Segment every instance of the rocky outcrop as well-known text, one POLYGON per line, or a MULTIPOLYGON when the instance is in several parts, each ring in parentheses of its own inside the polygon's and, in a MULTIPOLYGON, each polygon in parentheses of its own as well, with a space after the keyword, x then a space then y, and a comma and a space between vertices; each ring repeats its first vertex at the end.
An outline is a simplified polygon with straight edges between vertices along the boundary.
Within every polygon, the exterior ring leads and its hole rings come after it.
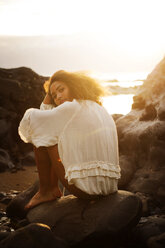
POLYGON ((11 166, 8 166, 9 161, 15 166, 20 166, 20 162, 21 156, 24 156, 25 152, 30 151, 33 147, 29 144, 24 144, 20 139, 18 135, 18 126, 21 119, 26 109, 32 107, 39 107, 42 100, 44 96, 44 92, 43 85, 47 77, 40 76, 30 69, 23 67, 13 69, 4 69, 0 68, 0 146, 1 152, 0 163, 1 171, 5 168, 4 164, 6 156, 9 157, 6 162, 6 168, 11 166))
POLYGON ((56 247, 57 248, 67 248, 67 246, 64 241, 60 239, 61 238, 55 236, 48 226, 38 223, 33 223, 35 224, 30 224, 25 227, 21 228, 14 232, 6 234, 0 243, 0 248, 16 248, 20 247, 29 248, 43 248, 47 247, 52 248, 56 247))
POLYGON ((115 237, 119 238, 123 233, 127 232, 132 228, 138 223, 141 216, 141 202, 138 197, 133 194, 129 192, 124 191, 120 191, 116 193, 96 200, 86 201, 77 198, 71 195, 63 197, 58 200, 51 203, 46 203, 39 206, 29 211, 27 218, 30 222, 40 222, 49 225, 54 233, 63 240, 69 245, 70 245, 80 244, 85 247, 90 244, 94 247, 97 242, 103 245, 105 241, 110 244, 116 242, 115 237))
POLYGON ((27 213, 24 208, 25 208, 25 206, 38 190, 39 188, 39 181, 37 180, 33 185, 24 191, 22 192, 11 201, 8 205, 6 209, 7 214, 11 219, 16 218, 21 219, 25 218, 27 213))
MULTIPOLYGON (((133 230, 132 234, 126 239, 133 243, 131 244, 122 245, 122 247, 164 247, 165 219, 165 154, 164 150, 165 146, 165 57, 148 76, 144 83, 139 89, 138 93, 134 96, 134 100, 131 112, 124 116, 114 115, 117 127, 119 140, 120 162, 122 176, 119 182, 119 189, 130 191, 140 198, 142 202, 142 217, 138 225, 133 230)), ((27 215, 24 211, 24 205, 29 199, 25 192, 18 197, 22 197, 22 206, 20 202, 21 198, 16 203, 12 202, 8 208, 8 213, 12 218, 14 211, 16 214, 15 216, 23 218, 27 215)), ((14 109, 8 108, 6 110, 0 109, 0 117, 5 115, 5 118, 0 118, 0 124, 4 128, 1 128, 0 135, 2 130, 2 137, 6 135, 11 130, 10 119, 13 115, 13 120, 16 120, 13 110, 14 109)), ((45 210, 45 206, 49 206, 50 202, 37 207, 30 211, 28 215, 29 221, 45 221, 47 218, 42 220, 41 216, 45 210), (35 209, 38 209, 36 214, 35 209), (41 213, 41 215, 36 215, 41 213)), ((7 155, 1 150, 0 154, 2 158, 7 155)), ((61 220, 67 220, 68 215, 64 216, 61 216, 61 220)), ((112 204, 113 212, 118 209, 119 204, 114 210, 114 205, 112 204)), ((19 145, 19 149, 24 151, 23 145, 19 145)), ((89 205, 85 211, 89 211, 89 206, 92 207, 96 205, 89 205)), ((30 189, 33 190, 33 195, 36 190, 34 186, 30 189)), ((57 201, 53 207, 58 208, 58 204, 57 201)), ((5 140, 3 146, 0 146, 1 149, 4 149, 5 140)), ((6 150, 10 155, 10 148, 6 150)), ((38 103, 38 107, 41 101, 37 99, 38 103)), ((125 207, 129 210, 129 204, 125 207)), ((9 138, 14 136, 10 133, 9 138)), ((46 221, 52 228, 51 223, 46 221)), ((32 106, 25 106, 25 109, 30 107, 32 106)), ((108 205, 110 213, 111 206, 108 205)), ((96 219, 101 215, 97 214, 96 218, 96 219)), ((33 102, 33 107, 37 106, 33 102)), ((69 195, 67 199, 71 199, 69 195)), ((31 156, 28 157, 28 162, 31 156)), ((76 200, 72 198, 73 202, 76 200)))
POLYGON ((164 248, 165 246, 165 216, 151 215, 153 216, 146 217, 142 217, 137 227, 136 228, 136 232, 135 237, 136 235, 136 240, 139 240, 139 245, 138 247, 157 248, 164 248))
POLYGON ((154 212, 154 209, 164 212, 165 200, 165 146, 165 57, 148 76, 144 83, 140 88, 138 92, 134 97, 134 102, 130 113, 117 119, 116 123, 118 132, 120 155, 122 171, 122 177, 119 184, 121 189, 123 188, 133 192, 141 192, 148 200, 150 212, 154 212))
POLYGON ((17 224, 18 227, 22 223, 21 219, 26 218, 29 223, 42 223, 49 226, 54 234, 70 246, 83 247, 100 247, 101 244, 103 248, 107 244, 117 244, 120 240, 120 238, 131 230, 138 223, 141 216, 141 207, 142 207, 140 198, 134 194, 126 191, 120 191, 111 195, 102 197, 96 200, 82 200, 72 195, 64 196, 57 200, 41 204, 38 206, 32 209, 27 213, 24 208, 28 200, 33 195, 37 185, 36 185, 15 197, 7 207, 7 213, 10 218, 20 220, 17 224))

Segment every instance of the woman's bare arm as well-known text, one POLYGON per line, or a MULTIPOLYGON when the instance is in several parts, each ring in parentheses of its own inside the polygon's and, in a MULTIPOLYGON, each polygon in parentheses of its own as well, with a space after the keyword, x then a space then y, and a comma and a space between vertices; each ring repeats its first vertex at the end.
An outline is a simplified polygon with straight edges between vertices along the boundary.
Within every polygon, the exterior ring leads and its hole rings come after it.
POLYGON ((51 98, 50 94, 47 93, 43 101, 44 104, 52 104, 52 96, 51 98))

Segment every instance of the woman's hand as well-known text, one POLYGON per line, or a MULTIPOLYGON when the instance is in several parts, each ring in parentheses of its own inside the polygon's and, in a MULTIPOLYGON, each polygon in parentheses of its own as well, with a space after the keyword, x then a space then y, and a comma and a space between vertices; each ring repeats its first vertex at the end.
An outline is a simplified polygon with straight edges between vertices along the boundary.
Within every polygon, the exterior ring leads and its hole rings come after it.
POLYGON ((53 104, 51 95, 49 94, 51 93, 47 93, 43 101, 44 104, 53 104))

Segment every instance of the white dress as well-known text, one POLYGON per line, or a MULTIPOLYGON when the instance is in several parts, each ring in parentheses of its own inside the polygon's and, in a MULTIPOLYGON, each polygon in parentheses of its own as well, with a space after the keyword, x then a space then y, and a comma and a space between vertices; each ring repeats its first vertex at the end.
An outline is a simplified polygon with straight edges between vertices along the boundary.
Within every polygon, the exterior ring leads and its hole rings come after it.
POLYGON ((23 118, 20 123, 19 128, 19 132, 20 136, 24 142, 33 144, 37 147, 43 146, 48 147, 57 144, 60 158, 65 170, 65 177, 68 181, 69 184, 73 184, 78 188, 91 195, 107 195, 113 192, 117 191, 117 182, 120 177, 120 173, 118 149, 118 141, 116 127, 113 119, 103 107, 93 101, 87 100, 74 100, 71 102, 66 102, 55 108, 51 105, 43 104, 42 102, 40 109, 31 108, 26 111, 23 118))

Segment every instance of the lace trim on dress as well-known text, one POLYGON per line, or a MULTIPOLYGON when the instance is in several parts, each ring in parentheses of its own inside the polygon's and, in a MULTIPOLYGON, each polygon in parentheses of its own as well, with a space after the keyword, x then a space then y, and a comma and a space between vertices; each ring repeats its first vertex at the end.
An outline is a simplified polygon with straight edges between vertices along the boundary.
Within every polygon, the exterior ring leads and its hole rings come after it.
POLYGON ((93 162, 89 162, 83 163, 79 165, 71 166, 66 172, 66 176, 65 176, 68 180, 68 182, 72 180, 74 178, 82 178, 90 176, 106 176, 112 178, 119 179, 120 177, 120 169, 119 165, 115 165, 108 162, 100 161, 91 161, 93 162))

